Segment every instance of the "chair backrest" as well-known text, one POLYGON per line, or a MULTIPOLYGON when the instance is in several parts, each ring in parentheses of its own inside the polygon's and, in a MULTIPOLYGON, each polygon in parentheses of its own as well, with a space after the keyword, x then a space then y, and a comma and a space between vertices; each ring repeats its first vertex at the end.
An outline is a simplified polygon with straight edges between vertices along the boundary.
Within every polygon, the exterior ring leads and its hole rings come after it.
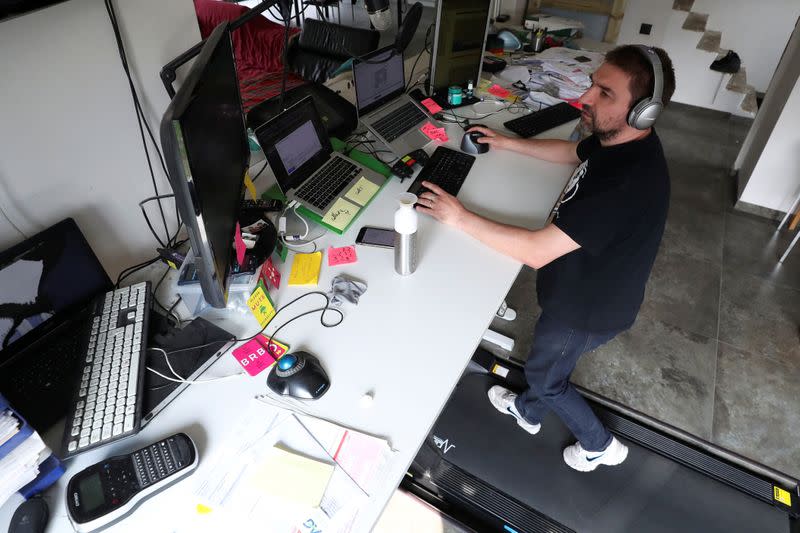
POLYGON ((323 84, 340 65, 355 55, 361 56, 377 49, 380 38, 380 33, 374 30, 344 26, 333 23, 309 18, 305 20, 302 31, 288 52, 288 61, 290 68, 304 79, 323 84))

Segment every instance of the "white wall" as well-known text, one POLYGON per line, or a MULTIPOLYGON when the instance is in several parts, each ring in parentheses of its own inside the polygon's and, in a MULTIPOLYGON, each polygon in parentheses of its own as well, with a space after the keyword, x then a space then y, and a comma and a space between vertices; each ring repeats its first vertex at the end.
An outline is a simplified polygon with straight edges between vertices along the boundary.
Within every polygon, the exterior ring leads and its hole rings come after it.
MULTIPOLYGON (((765 91, 773 74, 800 12, 800 0, 763 0, 756 2, 749 0, 696 0, 692 8, 693 12, 709 14, 707 29, 722 32, 721 48, 734 50, 739 54, 746 69, 748 83, 754 86, 757 91, 765 91)), ((677 87, 675 100, 705 107, 711 107, 716 89, 723 76, 707 69, 716 54, 696 50, 696 46, 702 34, 680 29, 688 13, 672 10, 673 0, 628 0, 617 43, 647 44, 662 47, 670 54, 676 69, 677 87), (647 36, 638 34, 641 23, 653 24, 651 35, 647 36), (681 80, 691 80, 691 84, 681 84, 681 80)))
MULTIPOLYGON (((75 218, 111 276, 122 268, 154 254, 155 241, 151 236, 136 204, 153 193, 128 84, 119 59, 113 32, 102 0, 73 0, 0 23, 0 70, 3 74, 0 96, 0 210, 0 249, 22 239, 14 226, 29 236, 68 215, 75 218)), ((157 140, 160 116, 169 100, 157 74, 165 63, 200 40, 192 0, 114 0, 139 96, 157 140)), ((162 193, 171 192, 166 178, 154 160, 158 187, 162 193)), ((174 228, 174 214, 168 218, 174 228)))

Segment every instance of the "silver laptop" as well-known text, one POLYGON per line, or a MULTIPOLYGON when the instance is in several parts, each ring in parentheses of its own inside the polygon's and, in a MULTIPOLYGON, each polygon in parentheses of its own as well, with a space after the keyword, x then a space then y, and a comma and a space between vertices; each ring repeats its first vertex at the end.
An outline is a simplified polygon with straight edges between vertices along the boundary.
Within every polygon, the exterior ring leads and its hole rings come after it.
POLYGON ((344 196, 363 177, 380 188, 388 178, 333 150, 329 137, 311 97, 307 97, 259 127, 255 132, 281 190, 288 200, 296 200, 313 213, 323 216, 338 199, 344 196))
POLYGON ((402 54, 394 52, 394 47, 387 47, 376 51, 353 63, 353 70, 357 109, 360 121, 397 156, 401 157, 426 145, 431 140, 419 130, 427 121, 438 127, 442 125, 433 119, 424 107, 405 94, 405 80, 402 54))

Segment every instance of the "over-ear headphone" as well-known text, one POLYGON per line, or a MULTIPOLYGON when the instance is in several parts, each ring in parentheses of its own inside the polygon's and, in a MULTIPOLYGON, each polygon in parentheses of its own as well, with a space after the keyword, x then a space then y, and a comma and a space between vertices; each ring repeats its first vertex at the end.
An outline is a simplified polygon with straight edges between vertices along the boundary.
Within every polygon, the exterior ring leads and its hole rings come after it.
POLYGON ((629 113, 627 121, 628 125, 639 130, 644 130, 652 126, 663 109, 662 95, 663 87, 663 74, 662 65, 659 57, 653 48, 642 45, 634 45, 648 60, 652 67, 654 79, 654 87, 652 96, 644 98, 634 105, 629 113))

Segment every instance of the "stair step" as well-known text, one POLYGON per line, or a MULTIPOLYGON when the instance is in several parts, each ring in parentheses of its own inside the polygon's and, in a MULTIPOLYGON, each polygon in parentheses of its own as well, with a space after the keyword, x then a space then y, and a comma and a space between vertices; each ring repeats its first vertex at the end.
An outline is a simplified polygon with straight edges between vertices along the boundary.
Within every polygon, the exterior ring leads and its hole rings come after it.
POLYGON ((706 28, 707 21, 709 16, 708 14, 702 14, 693 12, 689 12, 686 19, 683 24, 682 28, 689 31, 704 32, 706 28))
POLYGON ((747 84, 746 71, 745 67, 742 65, 737 73, 733 74, 726 85, 726 89, 733 92, 742 93, 747 93, 749 85, 747 84))
POLYGON ((758 107, 756 93, 754 86, 748 85, 746 94, 740 106, 741 109, 746 112, 755 114, 758 110, 758 107))
POLYGON ((681 11, 690 12, 695 0, 674 0, 672 9, 674 10, 681 11))
POLYGON ((721 38, 721 32, 709 30, 704 32, 696 47, 697 49, 712 52, 718 52, 720 48, 721 38))

